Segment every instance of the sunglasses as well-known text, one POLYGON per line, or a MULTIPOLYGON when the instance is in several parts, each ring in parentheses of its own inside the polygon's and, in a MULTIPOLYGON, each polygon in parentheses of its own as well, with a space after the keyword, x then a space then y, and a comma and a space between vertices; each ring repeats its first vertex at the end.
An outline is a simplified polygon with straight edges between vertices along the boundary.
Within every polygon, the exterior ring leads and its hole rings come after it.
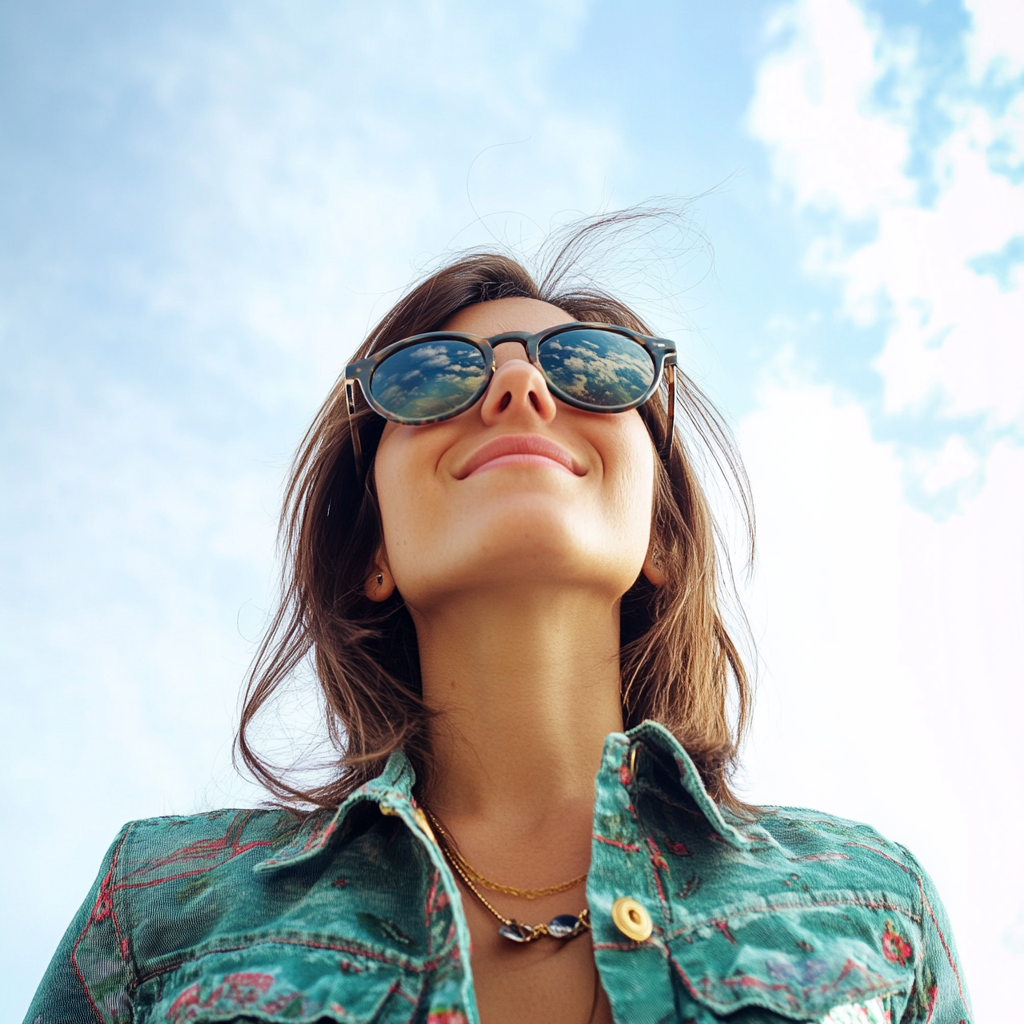
MULTIPOLYGON (((487 338, 456 332, 431 332, 401 340, 364 359, 349 363, 345 371, 345 390, 350 423, 355 412, 354 385, 357 381, 368 404, 383 418, 405 425, 427 425, 453 417, 472 407, 485 392, 496 368, 493 348, 504 342, 521 342, 530 362, 542 372, 550 392, 568 405, 591 412, 618 413, 642 406, 656 393, 664 374, 668 383, 668 413, 670 424, 674 416, 676 347, 673 341, 645 336, 619 326, 597 323, 575 322, 546 329, 538 333, 510 332, 487 338)), ((362 475, 362 455, 358 431, 353 426, 351 433, 358 474, 362 475)), ((662 457, 667 461, 674 431, 670 430, 662 457)))

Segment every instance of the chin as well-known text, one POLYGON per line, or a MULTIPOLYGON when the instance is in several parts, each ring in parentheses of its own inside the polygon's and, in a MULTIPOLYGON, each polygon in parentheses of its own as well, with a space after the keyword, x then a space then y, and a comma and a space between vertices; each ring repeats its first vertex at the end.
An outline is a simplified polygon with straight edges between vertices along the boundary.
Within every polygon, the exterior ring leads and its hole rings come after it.
POLYGON ((510 589, 555 587, 572 583, 606 593, 612 601, 618 599, 632 584, 641 570, 646 549, 629 552, 619 538, 599 529, 580 529, 581 524, 564 515, 537 516, 530 519, 511 517, 489 522, 486 528, 473 531, 460 539, 458 555, 452 560, 462 568, 458 574, 463 586, 468 582, 472 590, 497 584, 510 589))
POLYGON ((607 524, 595 518, 590 508, 580 508, 578 503, 566 499, 564 495, 528 492, 509 495, 467 511, 466 515, 452 518, 459 524, 455 541, 464 545, 466 549, 499 552, 510 557, 543 557, 548 558, 571 557, 573 552, 604 540, 607 533, 607 524))
POLYGON ((535 490, 495 495, 493 500, 478 500, 456 507, 411 538, 404 549, 418 553, 407 561, 397 552, 391 563, 401 593, 412 606, 423 609, 454 594, 480 594, 493 586, 512 591, 569 585, 588 587, 616 601, 633 584, 642 569, 649 537, 649 519, 635 525, 633 530, 625 529, 617 516, 601 514, 605 510, 589 501, 575 501, 563 494, 535 490))

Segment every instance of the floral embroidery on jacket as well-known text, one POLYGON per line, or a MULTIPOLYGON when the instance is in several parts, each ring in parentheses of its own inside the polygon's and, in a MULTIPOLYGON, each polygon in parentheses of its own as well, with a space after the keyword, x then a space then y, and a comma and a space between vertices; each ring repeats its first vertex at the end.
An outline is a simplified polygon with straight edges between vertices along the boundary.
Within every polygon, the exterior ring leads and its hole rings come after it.
POLYGON ((895 928, 890 920, 886 920, 882 941, 883 955, 889 960, 903 966, 911 959, 913 951, 911 946, 895 928))

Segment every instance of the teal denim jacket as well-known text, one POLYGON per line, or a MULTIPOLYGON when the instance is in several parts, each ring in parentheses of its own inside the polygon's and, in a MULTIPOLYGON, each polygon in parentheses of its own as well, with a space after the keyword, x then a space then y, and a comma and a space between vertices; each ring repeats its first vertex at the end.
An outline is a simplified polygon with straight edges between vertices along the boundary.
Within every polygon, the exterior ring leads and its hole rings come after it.
MULTIPOLYGON (((58 949, 27 1014, 31 1024, 179 1024, 222 1021, 465 1024, 478 1021, 471 969, 470 940, 459 889, 413 798, 414 771, 401 752, 392 755, 381 775, 352 793, 336 811, 234 810, 132 822, 123 828, 106 856, 97 881, 58 949)), ((970 1022, 971 1012, 951 933, 933 885, 910 853, 865 826, 808 810, 766 808, 751 822, 724 811, 709 797, 690 758, 666 729, 649 721, 628 733, 608 736, 596 784, 591 865, 587 886, 596 964, 616 1022, 781 1022, 970 1022), (644 942, 632 941, 613 924, 612 903, 623 896, 639 901, 653 920, 653 934, 644 942)))

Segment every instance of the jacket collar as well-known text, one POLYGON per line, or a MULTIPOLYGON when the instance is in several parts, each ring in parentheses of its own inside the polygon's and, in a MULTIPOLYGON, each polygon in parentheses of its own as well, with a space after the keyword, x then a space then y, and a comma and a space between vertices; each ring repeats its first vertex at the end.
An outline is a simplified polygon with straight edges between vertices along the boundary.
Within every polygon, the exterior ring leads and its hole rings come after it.
POLYGON ((409 825, 419 825, 415 818, 422 817, 411 792, 415 783, 415 771, 403 751, 397 749, 389 757, 381 774, 350 793, 325 825, 323 815, 312 814, 300 828, 295 839, 280 849, 272 856, 255 865, 254 870, 258 872, 269 871, 298 863, 313 858, 328 846, 332 838, 340 829, 351 809, 359 803, 368 802, 376 803, 384 813, 392 813, 406 820, 409 825))
MULTIPOLYGON (((325 824, 323 815, 312 814, 302 826, 292 841, 253 867, 256 872, 271 871, 311 859, 327 847, 353 807, 362 802, 377 803, 382 813, 402 818, 413 831, 419 830, 432 839, 429 826, 413 795, 415 772, 405 753, 397 749, 389 757, 381 774, 354 790, 325 824)), ((646 744, 668 755, 674 761, 678 774, 672 781, 691 797, 698 809, 721 839, 738 850, 749 851, 764 844, 765 836, 743 834, 726 816, 707 791, 691 758, 670 731, 655 721, 646 721, 625 733, 612 733, 606 738, 598 785, 607 784, 606 773, 619 780, 630 777, 635 767, 638 778, 651 771, 650 761, 637 755, 646 744)), ((762 832, 755 825, 744 831, 762 832)))
POLYGON ((762 848, 768 838, 767 833, 751 822, 744 821, 718 805, 708 792, 692 759, 672 733, 661 724, 651 720, 647 720, 624 734, 611 734, 605 741, 605 764, 612 747, 618 747, 623 754, 622 769, 629 773, 631 762, 635 761, 638 776, 643 777, 645 771, 650 772, 650 764, 635 754, 645 743, 672 758, 678 774, 671 780, 693 799, 697 808, 721 840, 738 850, 748 852, 762 848))

